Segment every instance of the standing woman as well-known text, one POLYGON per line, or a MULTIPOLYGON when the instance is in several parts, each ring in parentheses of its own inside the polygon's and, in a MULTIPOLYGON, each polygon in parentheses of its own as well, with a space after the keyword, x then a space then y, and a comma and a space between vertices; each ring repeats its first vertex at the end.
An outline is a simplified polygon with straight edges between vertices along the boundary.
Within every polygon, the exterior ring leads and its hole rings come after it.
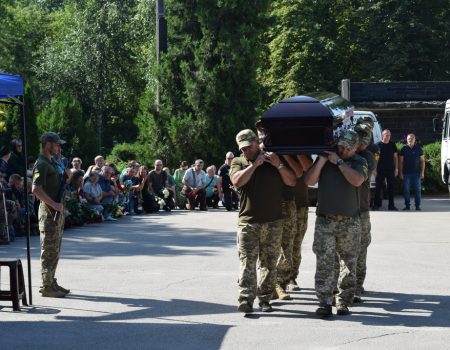
POLYGON ((174 177, 176 185, 176 196, 175 196, 177 204, 180 209, 186 209, 186 199, 181 193, 181 191, 184 185, 182 182, 185 173, 189 166, 187 161, 182 161, 178 170, 177 168, 174 173, 174 177))

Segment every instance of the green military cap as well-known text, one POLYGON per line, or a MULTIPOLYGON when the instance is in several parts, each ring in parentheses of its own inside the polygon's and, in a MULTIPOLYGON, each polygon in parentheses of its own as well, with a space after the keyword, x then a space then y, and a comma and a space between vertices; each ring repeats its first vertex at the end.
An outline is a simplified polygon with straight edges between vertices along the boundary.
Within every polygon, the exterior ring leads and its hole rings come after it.
POLYGON ((359 139, 358 132, 357 134, 354 130, 348 129, 342 132, 338 140, 338 145, 342 145, 346 147, 351 149, 356 148, 359 143, 359 139))
POLYGON ((364 123, 365 124, 358 124, 354 127, 354 131, 357 132, 360 139, 360 144, 367 145, 369 145, 371 140, 372 135, 372 131, 369 125, 364 123))
POLYGON ((243 148, 251 145, 253 141, 257 141, 257 137, 255 133, 251 130, 250 129, 246 129, 241 131, 236 135, 236 141, 240 150, 243 148))
POLYGON ((368 115, 362 115, 356 122, 357 126, 359 124, 365 124, 369 125, 372 130, 374 127, 374 120, 368 115))
POLYGON ((66 143, 66 141, 62 140, 57 133, 53 132, 45 132, 41 137, 41 143, 51 142, 56 143, 61 145, 66 143))

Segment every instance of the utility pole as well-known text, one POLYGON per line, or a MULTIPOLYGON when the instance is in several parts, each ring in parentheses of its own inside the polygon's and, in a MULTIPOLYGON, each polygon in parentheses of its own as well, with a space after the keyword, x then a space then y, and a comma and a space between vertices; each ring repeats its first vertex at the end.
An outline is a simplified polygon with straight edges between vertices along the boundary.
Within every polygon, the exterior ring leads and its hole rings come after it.
MULTIPOLYGON (((160 54, 167 52, 167 22, 165 18, 164 0, 157 0, 156 3, 156 55, 157 65, 159 68, 160 62, 160 54)), ((157 83, 156 100, 156 107, 159 112, 160 100, 160 93, 159 82, 157 83)))

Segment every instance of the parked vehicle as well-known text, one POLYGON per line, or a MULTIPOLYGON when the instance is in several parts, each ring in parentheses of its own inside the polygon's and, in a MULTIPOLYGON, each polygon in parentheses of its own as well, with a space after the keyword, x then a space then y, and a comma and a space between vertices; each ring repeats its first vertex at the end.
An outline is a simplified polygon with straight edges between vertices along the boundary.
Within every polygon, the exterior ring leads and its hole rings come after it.
POLYGON ((441 174, 443 182, 448 185, 450 194, 450 99, 446 101, 443 119, 439 121, 439 118, 434 118, 433 120, 434 132, 442 131, 441 154, 441 174))

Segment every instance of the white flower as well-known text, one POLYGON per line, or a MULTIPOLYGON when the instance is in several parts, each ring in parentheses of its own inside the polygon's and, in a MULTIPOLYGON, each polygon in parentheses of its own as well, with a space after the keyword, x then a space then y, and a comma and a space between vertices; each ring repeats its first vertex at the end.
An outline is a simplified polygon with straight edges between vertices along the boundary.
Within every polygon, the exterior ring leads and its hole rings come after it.
POLYGON ((159 205, 163 205, 164 206, 166 204, 164 200, 165 199, 160 199, 158 202, 159 205))
POLYGON ((164 198, 168 198, 169 194, 169 191, 166 187, 162 192, 164 196, 164 198))

